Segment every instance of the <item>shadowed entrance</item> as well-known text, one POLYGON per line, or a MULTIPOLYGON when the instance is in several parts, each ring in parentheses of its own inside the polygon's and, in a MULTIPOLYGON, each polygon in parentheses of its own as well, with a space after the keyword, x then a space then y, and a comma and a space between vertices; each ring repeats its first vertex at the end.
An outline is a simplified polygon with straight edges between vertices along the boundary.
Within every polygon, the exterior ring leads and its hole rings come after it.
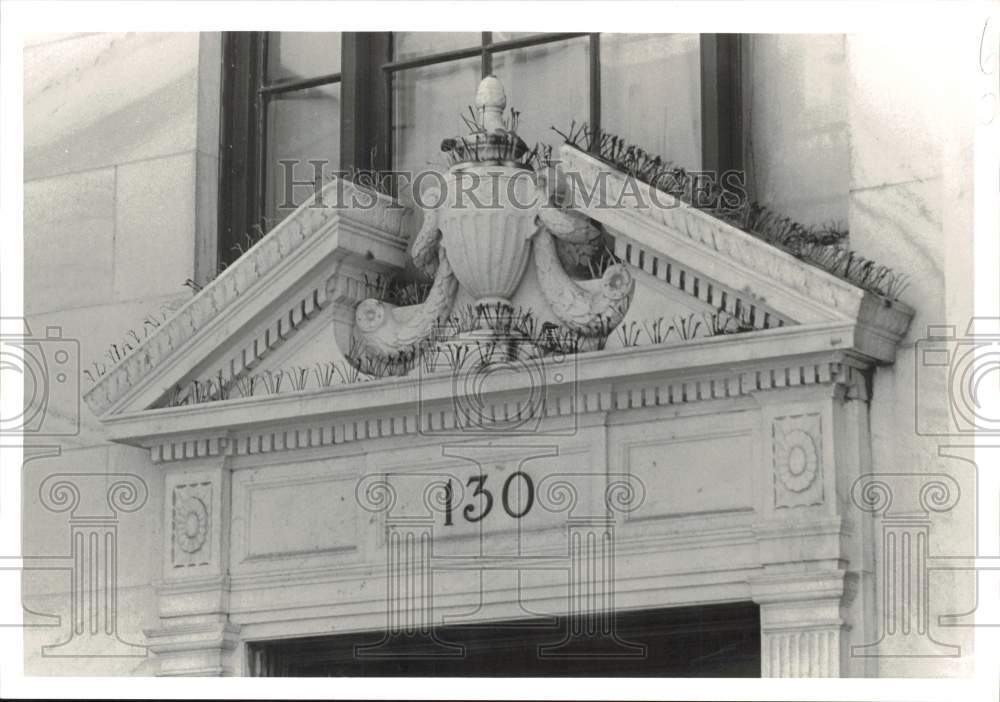
POLYGON ((250 645, 249 657, 253 676, 485 676, 492 677, 589 676, 612 677, 654 676, 667 677, 758 677, 760 673, 760 627, 758 606, 749 602, 721 605, 620 612, 617 617, 618 639, 632 645, 633 655, 606 656, 588 655, 569 655, 557 645, 565 639, 572 623, 568 618, 517 620, 470 625, 437 627, 435 637, 458 654, 439 657, 415 656, 419 649, 404 642, 395 644, 393 649, 375 647, 384 637, 380 631, 256 643, 250 645), (378 651, 377 656, 366 655, 366 651, 378 651))

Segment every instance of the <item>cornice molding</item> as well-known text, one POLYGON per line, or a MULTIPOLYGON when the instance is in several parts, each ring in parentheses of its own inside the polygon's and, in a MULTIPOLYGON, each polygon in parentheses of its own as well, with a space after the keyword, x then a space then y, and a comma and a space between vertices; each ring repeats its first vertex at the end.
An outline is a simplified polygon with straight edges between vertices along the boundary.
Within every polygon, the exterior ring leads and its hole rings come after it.
POLYGON ((586 190, 593 192, 601 182, 605 183, 606 202, 630 201, 628 194, 638 190, 647 206, 610 207, 584 202, 573 203, 579 211, 611 228, 611 235, 634 243, 640 250, 681 262, 708 278, 747 295, 749 303, 777 310, 801 323, 838 319, 857 321, 863 326, 880 360, 891 362, 894 358, 894 347, 906 332, 914 311, 904 303, 881 298, 785 252, 725 222, 622 173, 575 147, 564 145, 560 150, 560 171, 577 175, 586 190))
MULTIPOLYGON (((570 358, 566 372, 576 376, 576 381, 545 387, 544 421, 588 414, 732 399, 783 388, 864 384, 864 372, 870 362, 852 353, 850 325, 838 324, 800 325, 731 336, 710 337, 672 346, 643 347, 583 354, 570 358)), ((392 378, 308 391, 141 411, 109 417, 106 421, 112 440, 150 448, 154 462, 164 462, 225 455, 238 456, 338 445, 355 441, 454 430, 461 419, 454 398, 454 380, 450 371, 423 377, 392 378)), ((485 414, 501 418, 534 381, 529 374, 512 375, 508 387, 476 400, 485 414)))

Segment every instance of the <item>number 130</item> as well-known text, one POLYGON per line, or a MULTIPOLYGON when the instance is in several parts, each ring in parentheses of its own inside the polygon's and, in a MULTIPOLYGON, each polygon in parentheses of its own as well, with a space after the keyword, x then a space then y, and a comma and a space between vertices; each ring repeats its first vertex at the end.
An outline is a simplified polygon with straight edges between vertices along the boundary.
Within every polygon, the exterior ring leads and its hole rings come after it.
MULTIPOLYGON (((530 476, 522 471, 515 471, 504 481, 501 491, 501 505, 506 514, 512 518, 519 519, 525 516, 532 508, 534 501, 534 485, 530 476), (517 511, 511 508, 509 496, 511 485, 516 478, 520 478, 523 482, 526 489, 526 496, 521 509, 517 511)), ((471 523, 478 522, 487 516, 493 508, 494 502, 494 495, 485 485, 488 475, 474 475, 469 478, 466 485, 475 487, 472 493, 472 499, 481 496, 485 502, 477 515, 476 504, 468 504, 462 510, 462 514, 465 520, 471 523)), ((449 479, 445 487, 445 526, 452 526, 454 509, 452 481, 449 479)))

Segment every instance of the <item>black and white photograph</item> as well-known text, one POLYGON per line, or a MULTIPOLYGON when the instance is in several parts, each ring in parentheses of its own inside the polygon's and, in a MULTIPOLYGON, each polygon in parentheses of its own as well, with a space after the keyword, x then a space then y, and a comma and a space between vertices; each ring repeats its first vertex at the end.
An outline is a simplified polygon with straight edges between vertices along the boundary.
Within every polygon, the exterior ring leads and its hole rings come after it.
POLYGON ((992 3, 464 2, 9 2, 0 3, 0 462, 0 696, 422 699, 997 700, 1000 689, 1000 16, 992 3))

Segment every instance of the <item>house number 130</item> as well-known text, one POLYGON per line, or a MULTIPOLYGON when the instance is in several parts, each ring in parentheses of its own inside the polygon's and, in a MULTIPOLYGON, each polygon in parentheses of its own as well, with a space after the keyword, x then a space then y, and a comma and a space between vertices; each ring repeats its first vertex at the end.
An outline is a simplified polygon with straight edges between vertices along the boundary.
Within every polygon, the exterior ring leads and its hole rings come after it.
MULTIPOLYGON (((534 500, 534 486, 531 477, 522 471, 515 471, 504 481, 501 491, 501 506, 508 516, 515 519, 519 519, 527 514, 531 510, 534 500), (510 503, 510 491, 512 483, 517 478, 523 481, 526 491, 523 507, 518 511, 513 510, 510 503)), ((466 521, 473 523, 484 519, 492 510, 494 503, 494 495, 485 485, 488 475, 474 475, 467 480, 467 487, 475 485, 471 498, 483 497, 483 502, 478 512, 476 504, 466 504, 462 510, 462 515, 466 521)), ((452 526, 454 509, 452 482, 450 478, 445 487, 445 526, 452 526)))

